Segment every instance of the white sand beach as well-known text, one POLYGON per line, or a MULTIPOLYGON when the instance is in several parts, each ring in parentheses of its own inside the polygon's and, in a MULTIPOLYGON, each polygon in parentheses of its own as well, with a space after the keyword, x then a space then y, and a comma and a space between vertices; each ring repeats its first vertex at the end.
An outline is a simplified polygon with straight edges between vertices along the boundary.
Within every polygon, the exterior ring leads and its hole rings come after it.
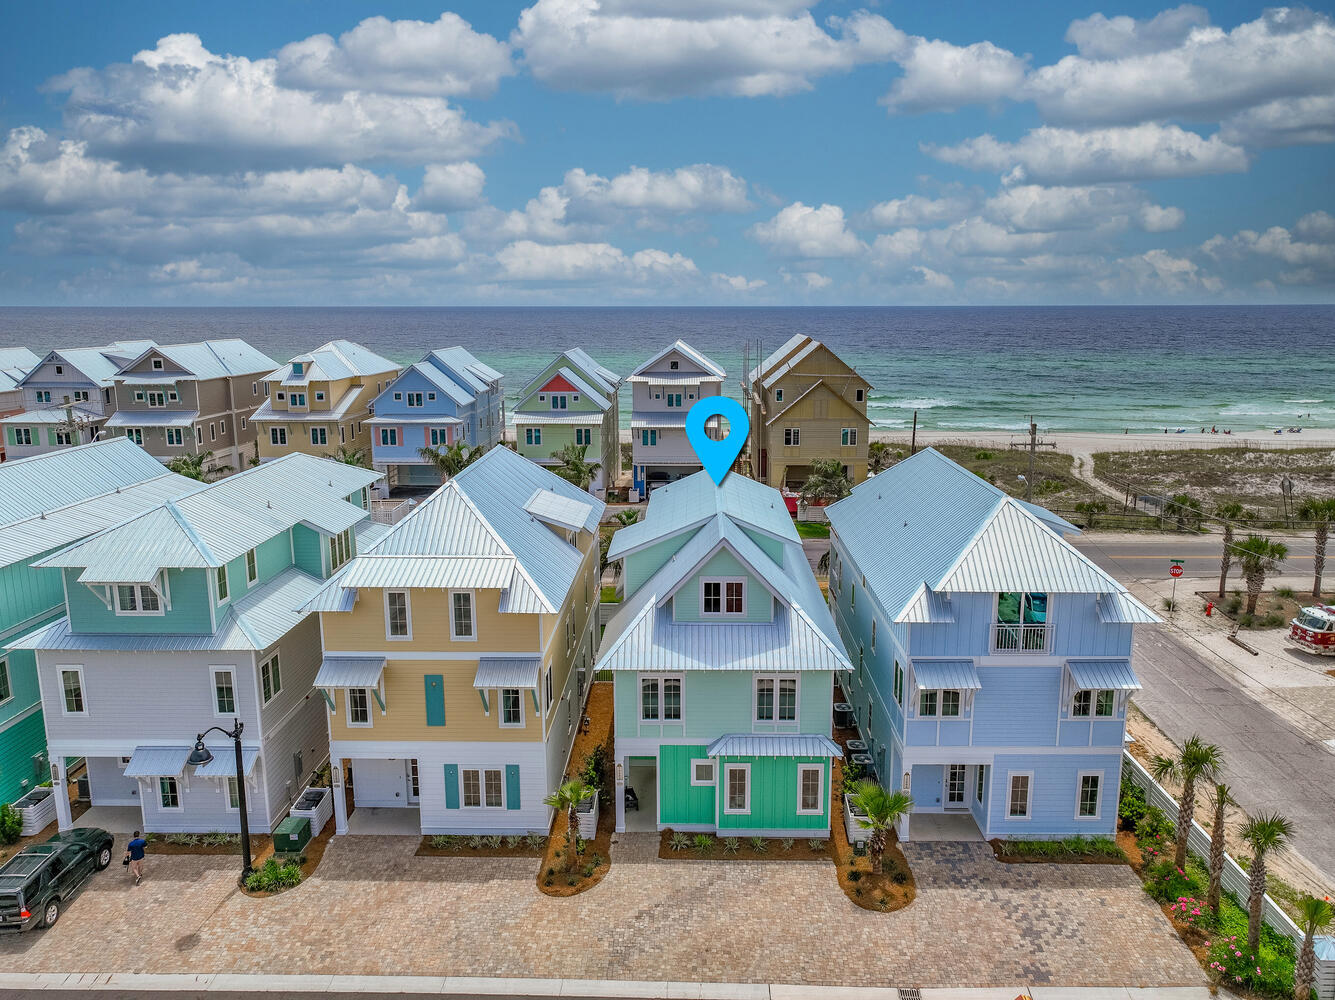
MULTIPOLYGON (((1039 441, 1056 443, 1056 451, 1068 454, 1088 454, 1103 451, 1155 451, 1167 449, 1204 449, 1237 447, 1260 448, 1335 447, 1335 428, 1316 428, 1294 433, 1275 434, 1271 431, 1201 434, 1198 429, 1182 433, 1115 434, 1092 432, 1040 432, 1039 441)), ((994 431, 940 431, 919 429, 916 438, 917 445, 973 443, 1004 447, 1014 443, 1018 446, 1027 442, 1027 435, 994 431)), ((890 431, 872 428, 871 439, 906 445, 910 442, 910 432, 898 430, 890 431)))

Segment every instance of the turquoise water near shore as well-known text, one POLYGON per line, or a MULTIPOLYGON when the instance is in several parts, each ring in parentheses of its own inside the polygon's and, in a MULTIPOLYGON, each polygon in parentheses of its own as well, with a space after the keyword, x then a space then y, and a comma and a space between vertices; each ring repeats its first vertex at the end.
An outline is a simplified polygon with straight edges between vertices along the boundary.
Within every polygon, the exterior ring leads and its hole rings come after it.
MULTIPOLYGON (((688 341, 728 369, 727 393, 739 397, 744 342, 761 342, 768 353, 798 332, 824 340, 873 384, 868 410, 877 428, 906 429, 918 409, 920 428, 944 431, 1019 431, 1031 413, 1045 431, 1123 432, 1219 426, 1239 431, 1294 426, 1335 428, 1335 306, 1201 306, 1197 307, 726 308, 0 308, 0 346, 27 345, 39 353, 51 347, 102 344, 111 340, 150 337, 164 343, 241 336, 280 362, 331 339, 354 339, 401 363, 416 360, 431 347, 461 344, 504 374, 511 399, 558 349, 579 345, 623 375, 676 337, 688 341)), ((622 404, 623 427, 629 420, 628 396, 622 404)))

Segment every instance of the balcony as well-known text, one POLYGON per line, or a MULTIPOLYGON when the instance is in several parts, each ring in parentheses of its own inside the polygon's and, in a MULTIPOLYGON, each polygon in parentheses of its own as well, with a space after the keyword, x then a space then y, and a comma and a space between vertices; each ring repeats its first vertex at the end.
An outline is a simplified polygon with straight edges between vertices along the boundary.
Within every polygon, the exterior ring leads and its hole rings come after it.
POLYGON ((1053 647, 1053 626, 1045 623, 1021 624, 993 623, 992 628, 991 650, 995 653, 1012 653, 1049 652, 1053 647))

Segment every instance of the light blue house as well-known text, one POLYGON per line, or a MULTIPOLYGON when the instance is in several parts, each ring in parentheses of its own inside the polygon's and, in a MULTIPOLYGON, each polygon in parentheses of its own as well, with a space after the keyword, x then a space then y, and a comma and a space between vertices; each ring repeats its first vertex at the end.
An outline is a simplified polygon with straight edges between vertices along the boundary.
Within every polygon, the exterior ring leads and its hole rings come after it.
POLYGON ((372 454, 374 466, 385 473, 390 486, 439 485, 442 478, 432 463, 422 456, 421 448, 447 447, 457 442, 489 450, 501 441, 504 425, 502 374, 481 362, 464 348, 458 346, 429 352, 420 361, 408 367, 372 401, 372 454))
POLYGON ((952 826, 928 814, 959 814, 987 838, 1053 838, 1072 834, 1110 835, 1115 829, 1126 713, 1131 693, 1140 687, 1130 665, 1133 626, 1160 619, 1064 539, 1075 527, 1043 509, 1011 497, 929 448, 864 482, 827 510, 831 525, 830 599, 853 669, 841 680, 880 781, 911 793, 916 807, 899 831, 908 840, 913 826, 952 826))
POLYGON ((163 466, 128 439, 116 438, 0 464, 0 802, 10 802, 29 788, 46 780, 45 733, 34 655, 29 649, 5 648, 64 615, 65 608, 60 571, 33 567, 33 563, 63 546, 199 487, 199 483, 166 471, 163 466))
POLYGON ((606 629, 597 669, 614 671, 617 830, 711 831, 732 836, 824 837, 831 824, 831 759, 843 755, 831 738, 833 677, 850 665, 780 492, 734 473, 718 486, 702 471, 653 491, 646 519, 616 532, 608 558, 622 561, 625 601, 606 629), (627 815, 622 792, 626 784, 635 789, 640 809, 627 815))
MULTIPOLYGON (((244 775, 251 828, 268 833, 278 824, 329 746, 322 701, 311 689, 322 655, 317 617, 298 610, 368 537, 386 529, 369 521, 366 490, 379 475, 363 468, 292 453, 209 485, 199 484, 37 561, 64 589, 64 615, 13 645, 34 652, 55 786, 64 788, 66 758, 85 757, 92 808, 80 821, 115 830, 206 832, 239 830, 238 792, 232 743, 215 733, 206 740, 215 754, 212 763, 195 767, 185 764, 197 733, 242 722, 244 775)), ((59 828, 71 826, 68 798, 56 795, 59 828)))

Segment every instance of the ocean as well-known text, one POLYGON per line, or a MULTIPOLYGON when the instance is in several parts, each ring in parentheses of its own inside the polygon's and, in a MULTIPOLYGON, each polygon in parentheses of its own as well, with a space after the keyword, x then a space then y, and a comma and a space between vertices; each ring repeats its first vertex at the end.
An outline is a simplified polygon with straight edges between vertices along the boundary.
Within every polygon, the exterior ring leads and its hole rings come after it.
MULTIPOLYGON (((27 346, 40 354, 53 347, 100 345, 116 339, 150 338, 165 343, 240 336, 280 362, 332 339, 353 339, 401 363, 417 360, 430 348, 460 344, 505 375, 510 399, 558 350, 578 345, 622 375, 677 337, 685 340, 728 369, 727 393, 739 398, 744 345, 760 343, 767 354, 798 332, 823 340, 873 384, 868 410, 876 428, 907 430, 916 409, 923 429, 943 431, 1022 431, 1031 414, 1044 431, 1159 432, 1165 428, 1254 430, 1293 426, 1335 427, 1335 307, 1331 306, 758 308, 0 308, 0 346, 27 346)), ((629 421, 628 398, 623 390, 622 425, 629 421)))

